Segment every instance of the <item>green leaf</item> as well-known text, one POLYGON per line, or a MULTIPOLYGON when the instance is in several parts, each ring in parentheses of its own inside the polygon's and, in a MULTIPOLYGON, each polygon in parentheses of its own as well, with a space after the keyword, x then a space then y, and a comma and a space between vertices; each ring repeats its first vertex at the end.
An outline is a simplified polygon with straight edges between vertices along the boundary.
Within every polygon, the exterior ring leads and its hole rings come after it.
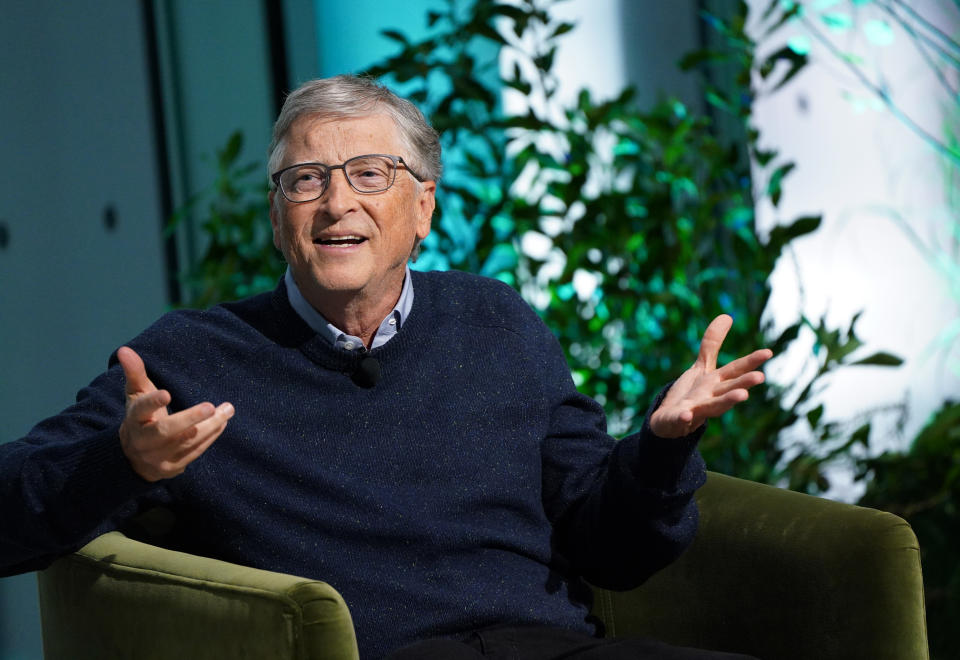
POLYGON ((552 39, 563 35, 571 31, 576 27, 575 23, 565 22, 561 22, 550 36, 549 39, 552 39))
POLYGON ((825 409, 822 403, 815 408, 807 413, 806 417, 811 429, 816 429, 825 409))
POLYGON ((791 162, 779 167, 775 170, 771 177, 767 187, 767 194, 769 195, 774 206, 778 206, 782 191, 782 181, 785 176, 795 168, 795 163, 791 162))
POLYGON ((499 3, 491 5, 490 9, 491 13, 511 18, 516 22, 524 22, 529 20, 530 16, 524 9, 508 4, 499 3))
POLYGON ((385 29, 380 31, 381 35, 387 38, 397 42, 405 46, 408 46, 410 42, 406 36, 400 32, 396 30, 390 29, 385 29))
POLYGON ((234 163, 242 148, 243 142, 243 135, 241 131, 237 130, 232 133, 223 149, 218 151, 218 164, 221 169, 227 169, 230 165, 234 163))
POLYGON ((767 247, 774 250, 778 254, 784 245, 798 237, 808 234, 819 228, 823 217, 818 215, 816 216, 804 216, 797 219, 789 225, 785 226, 781 225, 774 228, 771 232, 767 247))
POLYGON ((713 49, 699 49, 687 53, 678 61, 677 66, 684 71, 688 71, 704 63, 716 63, 725 61, 730 58, 730 54, 724 51, 713 49))
POLYGON ((705 93, 705 97, 709 104, 722 110, 730 111, 732 107, 731 103, 727 99, 719 90, 711 90, 705 93))
POLYGON ((865 448, 869 447, 869 438, 871 427, 871 423, 865 423, 858 428, 851 436, 847 444, 848 446, 852 446, 855 444, 859 444, 865 448))
POLYGON ((761 71, 767 74, 762 76, 765 78, 775 70, 775 64, 780 61, 786 61, 789 65, 787 71, 779 81, 772 87, 771 92, 778 90, 802 71, 806 67, 809 62, 808 54, 796 52, 790 45, 786 45, 771 55, 761 64, 761 71))
POLYGON ((850 15, 843 12, 828 12, 821 15, 821 19, 827 27, 836 32, 844 32, 849 29, 853 25, 853 21, 850 15))
POLYGON ((493 26, 486 24, 478 24, 475 28, 477 34, 503 46, 509 45, 507 41, 493 26))
POLYGON ((534 65, 541 71, 545 72, 549 72, 552 70, 553 64, 557 50, 557 46, 553 46, 545 53, 534 58, 533 61, 534 65))
POLYGON ((774 150, 766 150, 758 149, 754 151, 753 155, 758 164, 762 167, 764 167, 770 163, 778 154, 778 152, 774 150))
POLYGON ((517 90, 524 95, 529 95, 532 91, 532 86, 529 82, 525 81, 518 77, 510 79, 502 79, 502 83, 506 86, 517 90))
POLYGON ((877 352, 875 354, 852 363, 852 365, 861 365, 884 366, 896 367, 903 364, 903 360, 895 355, 885 352, 877 352))

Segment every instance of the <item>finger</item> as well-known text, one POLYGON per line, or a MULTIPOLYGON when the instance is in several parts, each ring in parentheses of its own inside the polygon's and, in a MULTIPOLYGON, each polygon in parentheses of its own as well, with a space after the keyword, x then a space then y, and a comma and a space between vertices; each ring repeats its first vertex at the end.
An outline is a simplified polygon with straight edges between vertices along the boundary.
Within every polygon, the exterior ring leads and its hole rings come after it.
POLYGON ((154 391, 136 395, 131 401, 127 410, 127 417, 139 424, 143 424, 158 421, 157 413, 162 411, 164 414, 167 405, 169 405, 171 398, 169 393, 165 390, 154 390, 154 391))
POLYGON ((147 376, 145 366, 143 361, 137 353, 128 347, 124 346, 117 350, 117 358, 124 372, 126 384, 126 394, 129 396, 154 390, 157 389, 147 376))
POLYGON ((694 417, 702 420, 719 417, 739 403, 746 401, 749 397, 749 392, 745 389, 735 389, 699 404, 693 408, 694 417))
POLYGON ((217 413, 212 417, 196 425, 196 435, 183 444, 180 451, 173 461, 180 465, 185 466, 200 456, 215 440, 221 436, 234 412, 232 405, 225 403, 217 408, 217 413))
POLYGON ((202 441, 203 438, 213 433, 218 434, 222 432, 230 418, 234 415, 234 411, 233 406, 229 403, 224 403, 214 409, 214 414, 194 425, 195 437, 192 438, 190 444, 195 444, 202 441))
POLYGON ((730 380, 723 380, 713 389, 713 396, 721 396, 731 391, 738 389, 748 390, 751 388, 761 384, 765 381, 765 377, 763 373, 758 371, 752 371, 730 380))
POLYGON ((733 323, 733 318, 725 314, 717 317, 711 322, 704 333, 701 343, 698 357, 698 361, 709 370, 715 369, 720 349, 733 323))
POLYGON ((162 436, 171 440, 179 440, 192 437, 197 434, 196 427, 205 421, 210 419, 216 415, 217 410, 210 402, 204 402, 168 416, 158 424, 158 431, 162 436))
MULTIPOLYGON (((153 440, 133 456, 128 455, 136 471, 146 480, 155 481, 176 476, 184 471, 187 465, 206 450, 214 440, 222 434, 228 420, 234 414, 232 405, 225 403, 215 409, 213 415, 184 429, 179 436, 172 437, 159 432, 157 426, 153 428, 153 440)), ((178 424, 187 420, 191 415, 182 415, 176 420, 178 424)), ((212 404, 200 404, 193 409, 202 410, 206 406, 213 408, 212 404)))
POLYGON ((717 370, 719 376, 728 379, 735 378, 745 373, 756 370, 774 355, 770 349, 759 349, 748 355, 737 359, 731 362, 717 370))

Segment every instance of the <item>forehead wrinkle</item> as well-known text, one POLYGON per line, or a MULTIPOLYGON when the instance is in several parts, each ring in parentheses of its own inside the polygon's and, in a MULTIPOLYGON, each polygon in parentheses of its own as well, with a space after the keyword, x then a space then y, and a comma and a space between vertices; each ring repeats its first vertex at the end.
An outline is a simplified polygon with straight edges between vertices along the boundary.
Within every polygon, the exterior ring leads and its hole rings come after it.
POLYGON ((299 118, 291 127, 286 155, 290 164, 298 162, 321 162, 327 164, 339 164, 352 157, 369 153, 380 153, 397 154, 401 143, 395 123, 388 115, 377 114, 361 117, 326 117, 311 115, 299 118))

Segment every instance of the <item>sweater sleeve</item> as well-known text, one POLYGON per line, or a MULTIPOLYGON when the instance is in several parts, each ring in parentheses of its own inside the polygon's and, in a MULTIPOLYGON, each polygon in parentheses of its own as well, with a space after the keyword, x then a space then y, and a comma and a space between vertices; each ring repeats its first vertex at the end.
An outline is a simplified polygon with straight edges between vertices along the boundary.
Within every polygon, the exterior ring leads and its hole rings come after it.
POLYGON ((595 401, 577 392, 558 343, 548 340, 549 381, 545 384, 552 407, 550 428, 542 446, 544 504, 554 528, 554 550, 569 566, 570 571, 601 587, 618 590, 632 589, 681 555, 695 536, 699 516, 693 494, 705 482, 705 467, 696 447, 703 428, 686 437, 667 439, 656 436, 649 427, 649 416, 669 390, 665 387, 649 410, 640 431, 615 442, 607 433, 603 410, 595 401))
POLYGON ((73 551, 101 533, 113 528, 136 511, 135 499, 155 488, 134 472, 121 449, 118 432, 124 412, 123 376, 119 366, 115 365, 78 394, 77 402, 65 411, 38 424, 22 439, 0 445, 0 575, 9 575, 44 568, 59 556, 73 551))

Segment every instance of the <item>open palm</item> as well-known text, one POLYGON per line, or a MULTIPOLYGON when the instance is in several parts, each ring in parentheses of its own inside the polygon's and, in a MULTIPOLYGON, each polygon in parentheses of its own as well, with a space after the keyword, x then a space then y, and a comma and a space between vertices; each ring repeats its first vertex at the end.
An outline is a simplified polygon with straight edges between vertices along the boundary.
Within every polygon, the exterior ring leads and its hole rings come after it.
POLYGON ((709 418, 717 417, 748 398, 748 390, 764 381, 764 374, 756 370, 774 354, 768 349, 760 349, 717 369, 717 361, 721 346, 734 321, 729 315, 721 315, 714 319, 707 328, 702 339, 699 354, 694 364, 675 381, 663 401, 651 417, 650 426, 656 435, 667 438, 684 436, 696 429, 709 418))

